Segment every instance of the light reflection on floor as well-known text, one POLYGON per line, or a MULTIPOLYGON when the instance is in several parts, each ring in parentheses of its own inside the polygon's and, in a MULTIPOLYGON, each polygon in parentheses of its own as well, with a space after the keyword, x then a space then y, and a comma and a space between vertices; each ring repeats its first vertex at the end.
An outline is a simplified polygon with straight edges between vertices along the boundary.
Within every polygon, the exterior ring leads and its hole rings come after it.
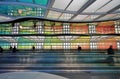
MULTIPOLYGON (((92 76, 93 75, 99 75, 99 74, 103 75, 116 76, 120 75, 120 55, 118 51, 114 56, 114 57, 106 55, 105 53, 99 53, 98 51, 94 52, 93 53, 88 51, 84 52, 72 51, 57 51, 50 50, 48 51, 34 51, 34 54, 32 51, 28 51, 20 52, 22 51, 12 54, 14 53, 5 53, 0 56, 0 73, 9 72, 17 71, 18 72, 25 71, 40 72, 44 72, 56 74, 61 75, 74 79, 80 79, 76 77, 81 74, 85 75, 88 74, 92 76), (74 74, 75 75, 75 78, 71 78, 72 74, 74 74)), ((118 79, 118 77, 116 78, 118 79)))

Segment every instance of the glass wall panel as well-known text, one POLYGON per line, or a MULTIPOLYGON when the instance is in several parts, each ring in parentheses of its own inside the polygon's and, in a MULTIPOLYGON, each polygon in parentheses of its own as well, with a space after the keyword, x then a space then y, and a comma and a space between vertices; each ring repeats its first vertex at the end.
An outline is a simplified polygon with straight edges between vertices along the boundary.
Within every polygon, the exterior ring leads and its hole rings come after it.
POLYGON ((10 45, 13 46, 15 45, 18 49, 31 49, 33 45, 34 45, 36 49, 77 49, 79 44, 81 46, 83 50, 100 49, 106 49, 111 45, 113 45, 113 48, 116 49, 120 49, 120 43, 119 45, 120 40, 120 36, 114 35, 103 35, 106 34, 115 34, 115 33, 119 34, 119 20, 116 24, 116 22, 107 22, 89 23, 67 23, 50 21, 32 20, 28 20, 28 21, 12 23, 5 24, 0 24, 0 35, 3 35, 1 36, 0 37, 0 47, 1 45, 4 49, 8 49, 10 45), (18 35, 21 34, 24 36, 15 36, 13 35, 18 35), (29 34, 25 36, 24 35, 24 34, 29 34), (40 35, 44 35, 43 36, 39 36, 40 35), (10 35, 13 34, 12 36, 10 35), (6 35, 8 36, 3 36, 6 35), (39 35, 37 36, 35 35, 39 35), (31 34, 33 35, 30 35, 31 34), (71 35, 72 34, 74 35, 71 35))
POLYGON ((109 38, 109 37, 105 38, 104 38, 99 41, 98 41, 97 45, 98 49, 105 49, 109 48, 110 45, 112 45, 114 49, 117 49, 117 42, 115 38, 113 37, 109 38))
POLYGON ((0 24, 0 34, 11 34, 12 33, 12 29, 11 24, 0 24))
POLYGON ((114 34, 115 33, 115 29, 114 26, 97 26, 96 28, 96 32, 100 34, 114 34))
POLYGON ((88 34, 88 26, 86 25, 82 25, 72 24, 70 27, 70 32, 74 34, 88 34))

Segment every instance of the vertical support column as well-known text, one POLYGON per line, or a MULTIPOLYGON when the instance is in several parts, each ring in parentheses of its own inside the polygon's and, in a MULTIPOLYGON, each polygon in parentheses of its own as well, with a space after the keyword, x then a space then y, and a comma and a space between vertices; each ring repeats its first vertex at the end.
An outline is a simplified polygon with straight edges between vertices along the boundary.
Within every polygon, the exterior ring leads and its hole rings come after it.
POLYGON ((20 24, 18 23, 14 23, 12 27, 12 34, 18 34, 19 30, 19 28, 20 24))
POLYGON ((93 49, 97 49, 97 43, 92 41, 91 43, 90 41, 90 48, 93 49))
MULTIPOLYGON (((46 37, 42 36, 38 36, 39 43, 38 41, 36 44, 36 49, 43 49, 44 45, 44 38, 46 37)), ((36 30, 38 33, 39 34, 43 34, 44 32, 44 23, 42 21, 38 21, 37 25, 36 30)))
MULTIPOLYGON (((64 36, 64 40, 63 47, 65 49, 70 49, 71 44, 70 43, 70 39, 71 41, 70 36, 64 36)), ((63 23, 63 33, 65 34, 69 34, 70 32, 70 27, 69 23, 63 23)))
POLYGON ((95 34, 96 32, 96 24, 92 23, 90 24, 89 25, 89 34, 95 34))
POLYGON ((117 49, 120 50, 120 41, 117 41, 117 49))
POLYGON ((63 23, 63 33, 66 34, 70 33, 70 28, 69 23, 63 23))
MULTIPOLYGON (((120 34, 120 21, 114 21, 115 27, 115 32, 116 34, 120 34)), ((117 49, 120 49, 120 42, 118 38, 117 43, 117 49)))
MULTIPOLYGON (((20 23, 13 23, 12 30, 12 34, 18 34, 19 33, 19 29, 20 23)), ((18 45, 18 42, 17 44, 18 38, 19 37, 14 37, 12 38, 16 40, 16 42, 12 42, 11 45, 12 47, 16 46, 17 49, 18 45)))
POLYGON ((89 28, 90 40, 90 49, 92 50, 93 49, 97 49, 97 43, 94 41, 93 41, 95 37, 91 35, 96 33, 96 24, 95 23, 91 23, 89 24, 89 28))
POLYGON ((120 33, 120 22, 118 21, 113 22, 115 23, 115 33, 118 34, 120 33))
POLYGON ((118 22, 114 21, 115 27, 114 25, 115 29, 115 33, 118 34, 118 28, 117 23, 118 22))

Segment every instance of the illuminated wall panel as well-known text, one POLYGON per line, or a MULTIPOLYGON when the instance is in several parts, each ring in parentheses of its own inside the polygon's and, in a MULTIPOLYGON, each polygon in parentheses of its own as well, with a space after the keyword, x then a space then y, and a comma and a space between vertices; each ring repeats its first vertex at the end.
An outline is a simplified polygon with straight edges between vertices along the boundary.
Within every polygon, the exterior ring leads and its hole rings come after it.
POLYGON ((109 48, 110 45, 112 45, 114 49, 117 49, 117 42, 115 38, 111 37, 112 38, 101 39, 97 44, 98 49, 105 49, 109 48))
POLYGON ((113 33, 114 34, 115 33, 115 29, 114 26, 97 26, 96 29, 96 33, 102 34, 106 34, 113 33))
POLYGON ((32 49, 32 46, 36 46, 36 43, 28 43, 22 42, 24 43, 18 43, 18 49, 32 49))
POLYGON ((12 32, 12 31, 11 28, 12 30, 11 24, 0 24, 0 34, 11 34, 12 32))
POLYGON ((49 26, 45 26, 44 29, 45 30, 44 34, 53 34, 54 32, 53 33, 53 28, 49 26))
POLYGON ((4 49, 9 49, 9 48, 11 44, 6 42, 1 42, 0 40, 0 46, 4 49))
POLYGON ((113 47, 113 49, 117 49, 117 45, 116 42, 101 42, 97 43, 98 50, 99 49, 108 49, 111 44, 113 47))
POLYGON ((70 32, 76 34, 88 34, 88 26, 70 26, 70 32))
POLYGON ((55 34, 62 34, 62 30, 64 30, 62 28, 64 27, 62 26, 53 26, 54 35, 55 34))
POLYGON ((19 34, 37 34, 37 31, 35 31, 36 26, 35 28, 33 21, 27 21, 25 22, 21 22, 19 28, 19 34))
POLYGON ((63 41, 56 37, 46 37, 44 41, 44 49, 62 49, 64 47, 62 45, 63 41))
POLYGON ((71 49, 77 49, 79 44, 79 47, 80 45, 83 50, 84 50, 88 49, 86 50, 90 49, 90 44, 88 43, 71 43, 71 49))
POLYGON ((82 49, 90 49, 90 37, 82 36, 81 36, 77 37, 77 38, 72 40, 71 43, 71 49, 77 49, 78 47, 78 45, 82 47, 82 49))
POLYGON ((23 37, 17 37, 19 38, 17 42, 18 42, 18 47, 16 48, 21 49, 31 49, 33 45, 37 45, 36 44, 33 40, 23 37))
POLYGON ((83 50, 92 49, 106 49, 111 45, 113 45, 113 48, 116 49, 120 49, 120 37, 116 36, 104 36, 104 34, 112 34, 116 33, 119 34, 119 28, 120 24, 118 20, 118 22, 111 22, 111 21, 107 23, 108 22, 90 23, 66 23, 50 21, 33 20, 29 20, 27 21, 14 23, 4 24, 0 24, 0 34, 4 35, 15 34, 43 34, 47 35, 62 34, 81 34, 81 36, 79 35, 75 36, 71 35, 67 36, 60 35, 62 36, 21 36, 17 37, 13 36, 14 37, 10 36, 5 37, 0 36, 0 47, 1 45, 4 49, 8 49, 10 45, 15 46, 13 45, 17 46, 18 49, 31 49, 33 45, 34 45, 36 49, 77 49, 79 44, 81 46, 83 50), (97 35, 97 36, 94 34, 102 34, 102 37, 101 35, 97 35), (86 34, 88 36, 83 36, 86 34))

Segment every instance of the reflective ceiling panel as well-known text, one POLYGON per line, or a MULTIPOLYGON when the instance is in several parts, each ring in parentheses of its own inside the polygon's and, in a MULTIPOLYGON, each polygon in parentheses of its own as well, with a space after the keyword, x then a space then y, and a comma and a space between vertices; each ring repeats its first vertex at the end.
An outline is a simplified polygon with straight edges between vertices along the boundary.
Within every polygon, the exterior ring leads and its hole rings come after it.
POLYGON ((80 15, 76 16, 73 20, 73 21, 77 21, 82 20, 88 16, 89 15, 80 15))
POLYGON ((115 16, 117 15, 115 14, 109 14, 99 19, 100 20, 104 20, 105 19, 106 20, 115 16))
POLYGON ((83 11, 84 12, 95 12, 101 8, 103 7, 101 6, 103 6, 111 1, 112 0, 97 0, 92 4, 88 7, 88 8, 83 11))
POLYGON ((36 16, 43 17, 45 13, 45 10, 41 8, 32 7, 28 6, 16 5, 0 5, 0 12, 1 10, 0 14, 2 15, 6 15, 11 17, 15 17, 28 16, 36 16))
POLYGON ((119 9, 114 12, 120 12, 120 7, 119 9))
POLYGON ((55 1, 52 7, 54 8, 63 9, 64 10, 70 2, 72 0, 55 0, 55 1))
POLYGON ((20 2, 24 2, 33 3, 33 0, 19 0, 20 2))
POLYGON ((4 16, 0 16, 0 21, 12 20, 10 19, 12 18, 4 16))
POLYGON ((72 2, 67 9, 68 10, 73 11, 77 11, 89 0, 73 0, 72 2))
POLYGON ((59 19, 62 20, 66 20, 70 19, 73 15, 74 14, 69 14, 63 13, 59 19))
POLYGON ((20 2, 25 3, 23 2, 28 3, 38 4, 43 6, 47 6, 49 0, 0 0, 0 1, 5 2, 20 2))
POLYGON ((120 13, 116 14, 114 14, 116 15, 112 17, 113 19, 120 18, 120 13))
POLYGON ((41 4, 39 5, 47 6, 48 2, 48 0, 34 0, 36 4, 41 4))
POLYGON ((58 19, 58 17, 62 14, 60 12, 50 11, 49 10, 47 17, 48 18, 58 19))
MULTIPOLYGON (((17 0, 10 0, 8 1, 10 2, 15 2, 17 0)), ((1 1, 7 1, 9 0, 5 0, 0 0, 1 1)))
POLYGON ((0 22, 11 20, 22 18, 29 17, 34 17, 52 20, 63 21, 73 22, 75 21, 80 22, 87 21, 100 21, 111 20, 115 20, 120 19, 119 14, 120 16, 120 0, 87 0, 0 0, 0 22))
POLYGON ((106 12, 110 10, 119 5, 120 5, 120 0, 112 0, 111 2, 107 4, 103 7, 96 12, 106 12))
POLYGON ((94 19, 100 16, 98 15, 90 15, 83 19, 85 21, 95 20, 94 19))

